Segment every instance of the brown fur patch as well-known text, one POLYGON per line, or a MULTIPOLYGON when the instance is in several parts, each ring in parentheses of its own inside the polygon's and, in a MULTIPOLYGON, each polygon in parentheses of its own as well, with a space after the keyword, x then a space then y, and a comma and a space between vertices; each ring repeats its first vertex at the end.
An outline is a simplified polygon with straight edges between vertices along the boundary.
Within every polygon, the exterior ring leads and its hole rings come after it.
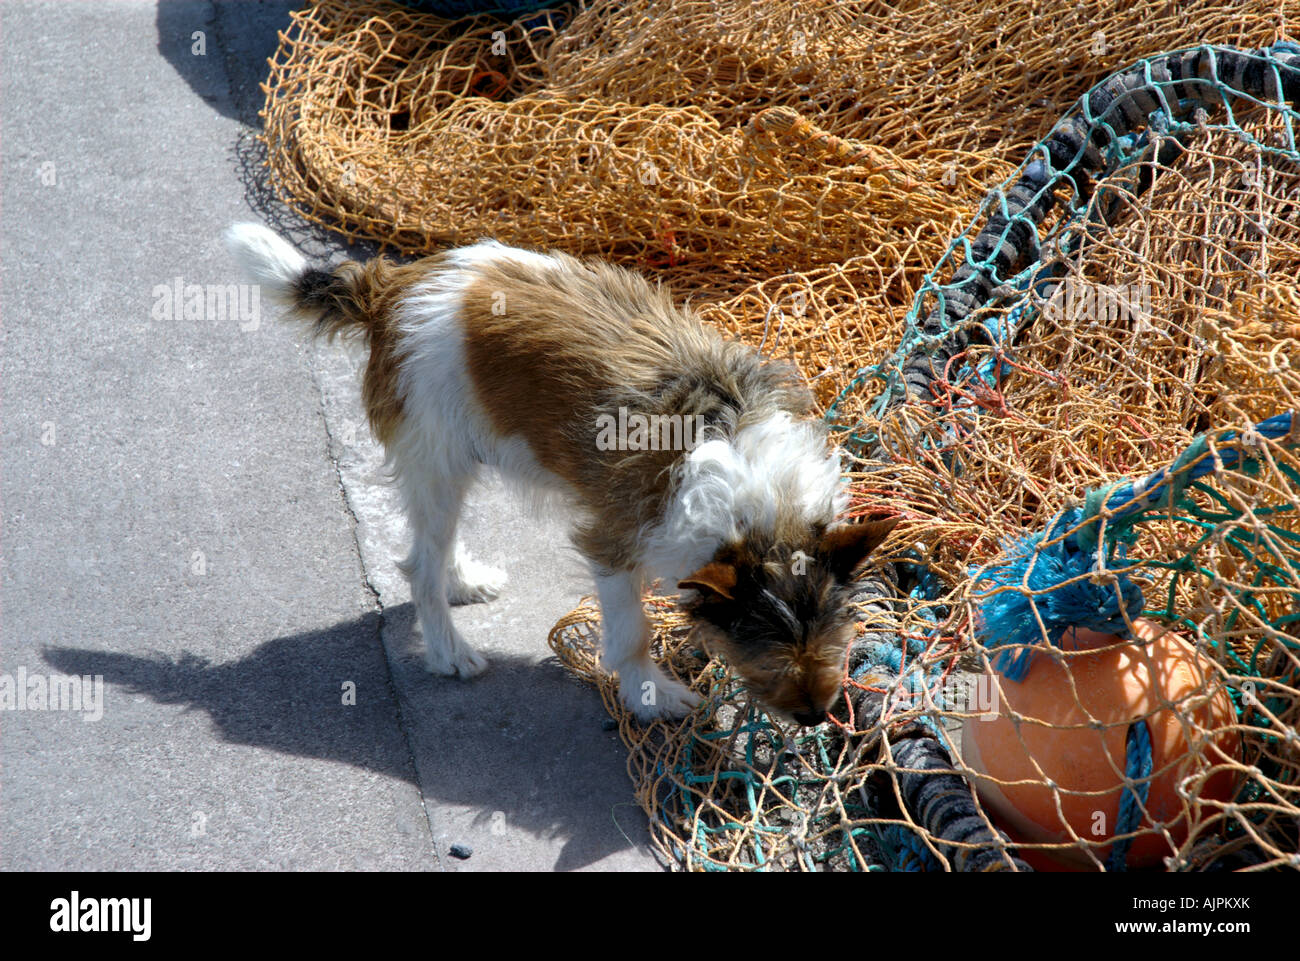
POLYGON ((885 517, 841 525, 830 530, 818 541, 817 554, 824 556, 833 574, 841 580, 847 580, 856 568, 862 564, 871 553, 885 541, 900 521, 901 517, 885 517))
POLYGON ((352 260, 339 265, 323 280, 301 291, 298 307, 303 312, 321 311, 315 332, 331 340, 337 336, 361 335, 369 345, 369 356, 363 377, 362 397, 372 432, 381 443, 389 445, 404 414, 397 381, 401 361, 400 342, 393 311, 411 287, 427 276, 429 270, 437 267, 437 257, 427 258, 408 265, 395 264, 381 257, 362 264, 352 260))
POLYGON ((628 569, 636 563, 639 530, 663 516, 673 468, 685 450, 602 450, 597 443, 601 415, 617 418, 620 407, 642 415, 696 416, 733 434, 738 420, 783 409, 803 417, 813 403, 792 367, 765 363, 748 347, 723 340, 686 311, 674 306, 667 292, 633 272, 557 254, 558 266, 545 270, 506 259, 484 266, 464 296, 463 317, 467 363, 473 387, 495 430, 503 436, 524 438, 540 464, 573 487, 582 514, 574 541, 586 555, 608 569, 628 569))
POLYGON ((678 588, 694 590, 702 593, 711 592, 726 600, 733 600, 731 592, 736 582, 736 569, 733 565, 710 562, 678 583, 678 588))

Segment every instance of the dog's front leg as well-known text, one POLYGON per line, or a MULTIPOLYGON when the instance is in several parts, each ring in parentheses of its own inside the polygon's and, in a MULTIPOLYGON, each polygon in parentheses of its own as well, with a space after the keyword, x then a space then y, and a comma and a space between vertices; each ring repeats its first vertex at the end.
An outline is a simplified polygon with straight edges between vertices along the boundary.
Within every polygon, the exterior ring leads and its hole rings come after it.
POLYGON ((651 630, 642 604, 643 580, 638 573, 625 571, 611 572, 593 567, 602 616, 603 646, 602 664, 609 672, 618 674, 621 699, 640 721, 648 722, 661 717, 682 717, 690 713, 701 699, 681 683, 668 677, 650 656, 651 630))

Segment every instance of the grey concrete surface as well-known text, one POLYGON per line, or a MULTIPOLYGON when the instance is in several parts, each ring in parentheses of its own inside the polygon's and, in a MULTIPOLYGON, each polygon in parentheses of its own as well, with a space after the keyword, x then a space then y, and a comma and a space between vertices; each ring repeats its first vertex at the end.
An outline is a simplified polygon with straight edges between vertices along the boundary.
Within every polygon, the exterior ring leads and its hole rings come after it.
POLYGON ((457 609, 461 630, 492 657, 488 674, 467 684, 424 673, 406 585, 394 565, 407 537, 358 402, 355 348, 308 344, 267 305, 254 320, 167 310, 172 286, 238 283, 218 239, 232 220, 267 221, 316 257, 337 258, 349 249, 327 232, 304 225, 266 196, 255 138, 260 83, 291 3, 161 1, 0 4, 0 686, 6 676, 103 675, 102 719, 68 710, 0 710, 0 869, 203 869, 600 870, 656 869, 617 735, 604 731, 599 696, 564 673, 545 648, 546 631, 589 588, 556 520, 531 518, 497 485, 474 496, 463 534, 475 557, 506 567, 512 579, 499 601, 457 609), (468 861, 447 856, 456 842, 474 849, 468 861))

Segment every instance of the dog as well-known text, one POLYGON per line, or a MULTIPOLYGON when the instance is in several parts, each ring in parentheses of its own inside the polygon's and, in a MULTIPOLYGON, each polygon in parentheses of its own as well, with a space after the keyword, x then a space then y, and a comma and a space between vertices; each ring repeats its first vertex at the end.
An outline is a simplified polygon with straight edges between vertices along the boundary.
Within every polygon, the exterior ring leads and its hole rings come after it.
POLYGON ((527 488, 559 496, 573 514, 573 543, 592 569, 602 620, 602 667, 618 676, 620 698, 640 721, 684 717, 700 698, 654 663, 642 593, 654 581, 673 586, 705 646, 723 656, 764 708, 801 725, 820 724, 839 695, 852 628, 847 587, 855 571, 891 532, 895 518, 836 524, 849 499, 839 457, 796 370, 717 334, 639 274, 604 262, 514 248, 489 240, 400 266, 383 258, 318 269, 273 231, 256 224, 235 224, 226 233, 227 248, 265 298, 310 321, 318 336, 358 335, 370 346, 361 392, 373 435, 383 444, 414 538, 402 568, 410 583, 431 672, 470 679, 488 663, 455 629, 448 605, 491 600, 503 589, 505 574, 472 561, 456 539, 457 522, 467 490, 485 465, 527 488))

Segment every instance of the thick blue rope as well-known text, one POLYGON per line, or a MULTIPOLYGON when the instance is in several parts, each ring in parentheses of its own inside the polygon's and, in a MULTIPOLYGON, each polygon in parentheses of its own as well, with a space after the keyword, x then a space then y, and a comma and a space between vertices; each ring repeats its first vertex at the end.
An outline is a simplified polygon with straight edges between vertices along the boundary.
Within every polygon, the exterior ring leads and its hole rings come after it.
MULTIPOLYGON (((1096 548, 1102 511, 1107 510, 1113 514, 1108 524, 1126 528, 1125 520, 1164 506, 1177 499, 1192 482, 1216 471, 1216 460, 1208 450, 1209 433, 1199 437, 1168 467, 1136 481, 1101 488, 1089 493, 1081 519, 1089 522, 1074 535, 1081 547, 1087 550, 1096 548)), ((1299 412, 1286 412, 1267 419, 1256 425, 1253 432, 1265 439, 1278 440, 1291 432, 1299 412)), ((1219 451, 1218 460, 1226 470, 1240 467, 1242 459, 1236 448, 1219 451)), ((1221 445, 1236 440, 1236 434, 1228 431, 1220 440, 1221 445)))
MULTIPOLYGON (((969 569, 981 604, 979 635, 986 647, 999 648, 992 666, 1010 680, 1023 681, 1036 647, 1045 641, 1057 646, 1068 629, 1078 627, 1129 638, 1128 624, 1140 614, 1145 602, 1140 588, 1129 578, 1125 543, 1134 537, 1133 526, 1141 515, 1174 502, 1192 482, 1215 471, 1219 465, 1226 469, 1240 468, 1249 460, 1234 447, 1220 450, 1216 459, 1209 451, 1210 433, 1199 436, 1170 466, 1134 481, 1109 484, 1087 492, 1083 506, 1064 511, 1044 530, 1009 542, 1002 558, 988 566, 969 569), (1108 514, 1107 539, 1113 546, 1108 552, 1098 549, 1103 514, 1108 514), (1106 554, 1107 576, 1095 583, 1090 576, 1102 570, 1102 554, 1106 554)), ((1276 440, 1289 435, 1300 413, 1288 411, 1256 424, 1252 431, 1263 439, 1276 440)), ((1219 442, 1225 444, 1237 439, 1236 433, 1226 432, 1219 442)))
MULTIPOLYGON (((917 581, 909 596, 917 602, 916 613, 928 626, 921 631, 927 637, 915 636, 904 639, 892 636, 888 639, 864 641, 855 648, 864 659, 851 673, 852 680, 860 680, 869 673, 886 676, 890 687, 901 694, 918 695, 927 689, 935 706, 942 710, 950 707, 942 684, 945 665, 939 660, 923 666, 922 658, 929 645, 928 639, 938 635, 941 609, 934 603, 947 592, 940 577, 917 559, 914 563, 917 581)), ((954 748, 941 724, 926 713, 914 719, 930 729, 950 751, 954 748)))
MULTIPOLYGON (((1135 832, 1140 825, 1142 813, 1148 798, 1153 761, 1149 728, 1145 720, 1140 720, 1130 725, 1126 740, 1126 783, 1120 804, 1117 820, 1113 834, 1117 837, 1135 832)), ((1125 871, 1127 855, 1133 839, 1124 837, 1114 842, 1106 862, 1106 871, 1125 871)))

